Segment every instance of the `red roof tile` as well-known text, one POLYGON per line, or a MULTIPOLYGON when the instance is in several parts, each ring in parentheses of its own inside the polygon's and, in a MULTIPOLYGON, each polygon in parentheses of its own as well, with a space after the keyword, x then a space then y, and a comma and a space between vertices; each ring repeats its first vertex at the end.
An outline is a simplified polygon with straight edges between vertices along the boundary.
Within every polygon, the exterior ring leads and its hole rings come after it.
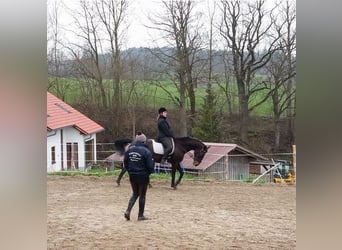
POLYGON ((47 130, 53 130, 66 127, 73 126, 83 134, 87 134, 96 133, 104 130, 104 128, 81 113, 49 92, 47 92, 47 130))

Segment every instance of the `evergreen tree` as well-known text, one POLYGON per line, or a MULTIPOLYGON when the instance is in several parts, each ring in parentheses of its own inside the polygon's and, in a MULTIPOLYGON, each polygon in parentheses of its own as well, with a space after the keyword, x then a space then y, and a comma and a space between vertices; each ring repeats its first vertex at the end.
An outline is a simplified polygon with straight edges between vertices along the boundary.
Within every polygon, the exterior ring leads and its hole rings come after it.
POLYGON ((196 127, 193 128, 193 135, 204 141, 213 142, 219 142, 221 133, 220 132, 221 117, 217 106, 217 102, 214 94, 211 87, 209 85, 206 91, 206 95, 202 106, 199 112, 199 118, 196 123, 196 127))

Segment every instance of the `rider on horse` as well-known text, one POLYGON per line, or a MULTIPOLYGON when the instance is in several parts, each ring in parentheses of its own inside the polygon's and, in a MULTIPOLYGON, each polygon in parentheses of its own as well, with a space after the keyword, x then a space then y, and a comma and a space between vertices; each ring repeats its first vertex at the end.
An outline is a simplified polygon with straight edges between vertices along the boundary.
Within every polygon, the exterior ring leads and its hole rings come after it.
POLYGON ((159 114, 157 125, 158 131, 157 140, 161 142, 164 148, 164 154, 161 161, 161 164, 164 164, 169 158, 169 154, 171 153, 172 149, 172 139, 174 138, 174 134, 172 130, 170 125, 167 120, 167 109, 163 107, 161 107, 158 112, 159 114))

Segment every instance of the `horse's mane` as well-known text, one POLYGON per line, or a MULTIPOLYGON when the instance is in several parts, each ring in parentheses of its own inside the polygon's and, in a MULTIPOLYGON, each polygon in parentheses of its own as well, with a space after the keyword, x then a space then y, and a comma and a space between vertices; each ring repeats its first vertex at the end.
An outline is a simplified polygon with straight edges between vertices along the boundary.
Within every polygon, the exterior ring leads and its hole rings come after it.
POLYGON ((202 141, 200 139, 193 137, 189 136, 185 136, 183 137, 175 137, 175 139, 183 140, 188 139, 193 139, 198 141, 202 141))
POLYGON ((185 136, 183 137, 175 137, 175 139, 181 139, 179 140, 191 138, 189 136, 185 136))
POLYGON ((131 143, 132 141, 132 139, 126 138, 122 138, 115 140, 114 144, 115 143, 116 144, 127 143, 131 143))
POLYGON ((126 145, 133 142, 131 141, 133 140, 126 138, 122 138, 124 139, 119 139, 115 140, 114 145, 115 149, 121 154, 124 154, 125 148, 126 145))

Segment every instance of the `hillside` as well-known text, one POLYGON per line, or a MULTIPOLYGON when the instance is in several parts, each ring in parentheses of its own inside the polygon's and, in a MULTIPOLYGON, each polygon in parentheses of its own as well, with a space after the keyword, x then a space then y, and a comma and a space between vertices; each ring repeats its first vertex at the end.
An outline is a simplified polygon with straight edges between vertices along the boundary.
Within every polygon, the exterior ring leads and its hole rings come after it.
MULTIPOLYGON (((274 127, 272 117, 264 117, 258 116, 250 118, 249 135, 249 143, 244 145, 239 143, 238 138, 239 124, 237 116, 229 116, 227 115, 222 117, 222 134, 219 142, 226 143, 236 143, 257 153, 264 155, 274 155, 273 149, 274 127)), ((110 130, 116 119, 106 112, 98 112, 94 113, 90 112, 80 105, 79 104, 76 108, 101 124, 107 131, 98 134, 98 143, 110 143, 119 138, 132 138, 133 134, 133 120, 128 111, 123 110, 121 114, 125 117, 124 121, 120 125, 120 132, 110 130)), ((136 110, 135 125, 135 131, 143 131, 148 138, 155 138, 157 134, 157 130, 156 126, 157 116, 156 110, 144 107, 140 107, 140 109, 136 110)), ((278 153, 290 153, 292 150, 292 146, 286 139, 285 119, 282 125, 282 132, 281 149, 278 153)), ((168 119, 177 137, 179 122, 177 112, 169 109, 168 119)), ((281 156, 275 156, 279 158, 281 156)))

